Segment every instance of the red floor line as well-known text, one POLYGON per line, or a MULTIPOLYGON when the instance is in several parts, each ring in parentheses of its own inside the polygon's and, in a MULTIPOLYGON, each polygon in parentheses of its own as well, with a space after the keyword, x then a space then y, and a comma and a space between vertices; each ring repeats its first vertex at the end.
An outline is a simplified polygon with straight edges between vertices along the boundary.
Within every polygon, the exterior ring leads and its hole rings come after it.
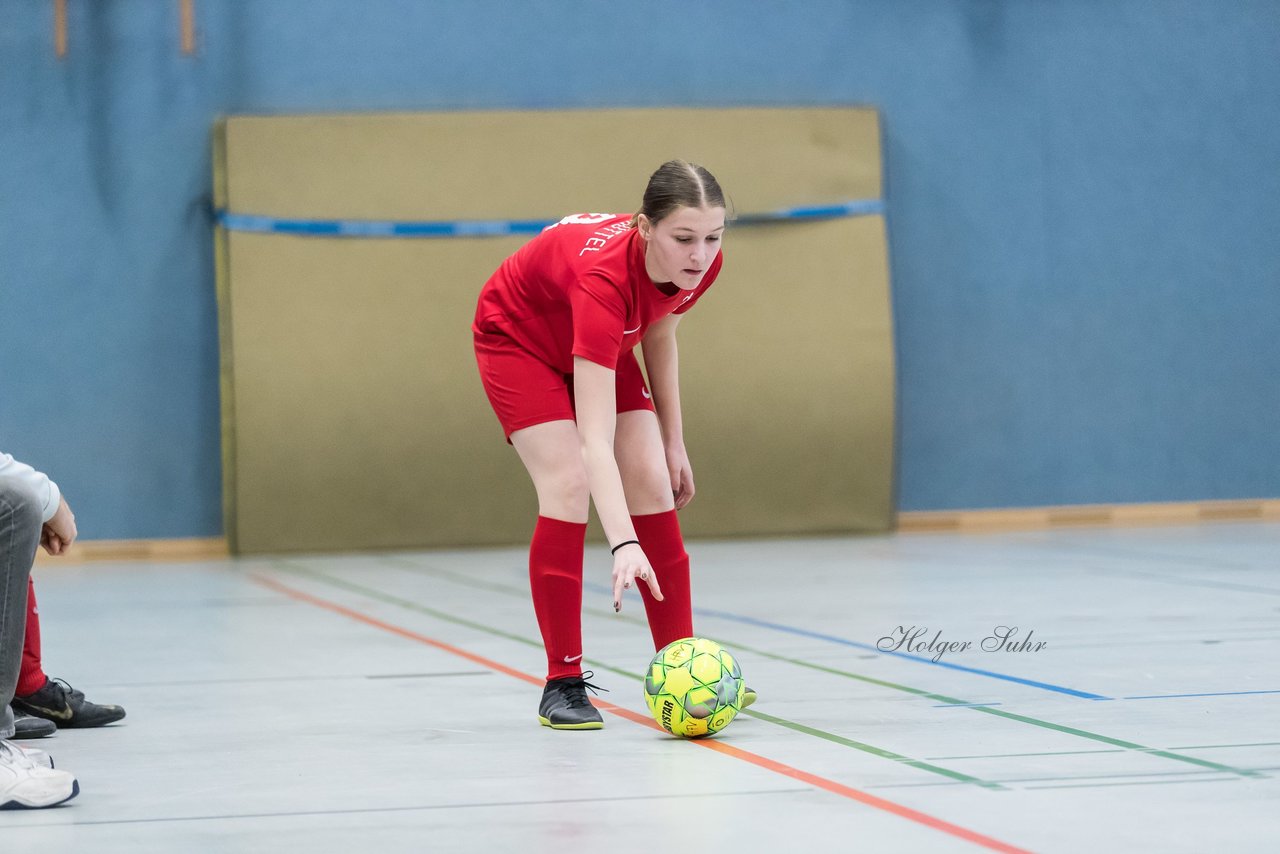
MULTIPOLYGON (((1026 850, 1000 841, 899 804, 719 741, 705 739, 691 740, 692 744, 730 756, 792 779, 801 781, 833 794, 844 797, 986 848, 1006 854, 1031 854, 1026 850)), ((255 582, 296 600, 307 603, 416 642, 430 646, 493 670, 541 687, 545 680, 487 658, 379 619, 331 601, 317 597, 269 578, 250 573, 248 577, 255 582)), ((662 732, 661 728, 649 717, 595 698, 593 704, 610 713, 662 732)))

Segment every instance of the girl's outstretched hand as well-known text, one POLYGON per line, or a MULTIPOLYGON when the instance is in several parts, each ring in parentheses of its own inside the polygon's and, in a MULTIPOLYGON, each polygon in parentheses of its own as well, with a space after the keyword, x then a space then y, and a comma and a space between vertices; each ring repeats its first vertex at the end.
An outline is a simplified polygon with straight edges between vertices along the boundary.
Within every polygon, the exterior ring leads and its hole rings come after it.
POLYGON ((656 575, 642 549, 638 543, 631 543, 621 547, 614 555, 613 584, 613 604, 616 613, 620 611, 624 591, 639 581, 647 584, 651 593, 657 601, 662 601, 663 597, 656 575))

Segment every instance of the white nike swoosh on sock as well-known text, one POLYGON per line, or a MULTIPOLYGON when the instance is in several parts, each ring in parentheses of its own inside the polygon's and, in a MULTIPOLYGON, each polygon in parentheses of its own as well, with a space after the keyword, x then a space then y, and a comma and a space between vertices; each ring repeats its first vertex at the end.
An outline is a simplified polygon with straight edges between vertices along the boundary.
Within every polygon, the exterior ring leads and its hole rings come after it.
POLYGON ((565 663, 573 663, 579 660, 584 656, 581 653, 577 655, 572 657, 567 656, 563 659, 565 663))

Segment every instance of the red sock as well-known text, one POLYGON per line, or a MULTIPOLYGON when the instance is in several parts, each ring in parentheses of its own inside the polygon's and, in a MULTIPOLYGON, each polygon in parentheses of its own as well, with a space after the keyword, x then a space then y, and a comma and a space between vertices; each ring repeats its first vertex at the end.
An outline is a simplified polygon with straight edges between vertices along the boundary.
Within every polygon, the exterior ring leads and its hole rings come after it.
POLYGON ((21 697, 31 694, 43 687, 48 680, 42 668, 41 657, 41 639, 38 612, 33 582, 29 576, 27 612, 24 641, 19 679, 15 691, 15 695, 21 697))
POLYGON ((642 595, 656 651, 672 641, 693 636, 691 605, 689 557, 685 550, 676 511, 672 510, 661 513, 631 517, 640 543, 656 573, 664 599, 660 603, 653 598, 644 582, 638 582, 636 586, 642 595))
POLYGON ((583 590, 583 569, 586 523, 575 523, 539 516, 530 547, 529 571, 534 607, 548 660, 548 680, 581 674, 582 646, 581 617, 583 590))

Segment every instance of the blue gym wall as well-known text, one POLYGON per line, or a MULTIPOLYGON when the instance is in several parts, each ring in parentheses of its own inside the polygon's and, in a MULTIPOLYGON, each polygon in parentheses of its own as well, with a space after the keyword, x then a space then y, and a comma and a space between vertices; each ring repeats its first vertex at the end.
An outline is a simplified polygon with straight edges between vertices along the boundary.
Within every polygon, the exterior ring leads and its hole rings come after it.
POLYGON ((848 0, 844 2, 515 2, 511 0, 197 0, 199 55, 179 54, 178 0, 69 0, 69 56, 54 58, 52 0, 0 0, 0 447, 50 472, 70 495, 86 538, 210 536, 221 532, 218 373, 209 215, 209 125, 222 113, 697 105, 870 104, 883 114, 900 399, 900 508, 904 510, 1280 496, 1280 4, 1270 0, 848 0))

